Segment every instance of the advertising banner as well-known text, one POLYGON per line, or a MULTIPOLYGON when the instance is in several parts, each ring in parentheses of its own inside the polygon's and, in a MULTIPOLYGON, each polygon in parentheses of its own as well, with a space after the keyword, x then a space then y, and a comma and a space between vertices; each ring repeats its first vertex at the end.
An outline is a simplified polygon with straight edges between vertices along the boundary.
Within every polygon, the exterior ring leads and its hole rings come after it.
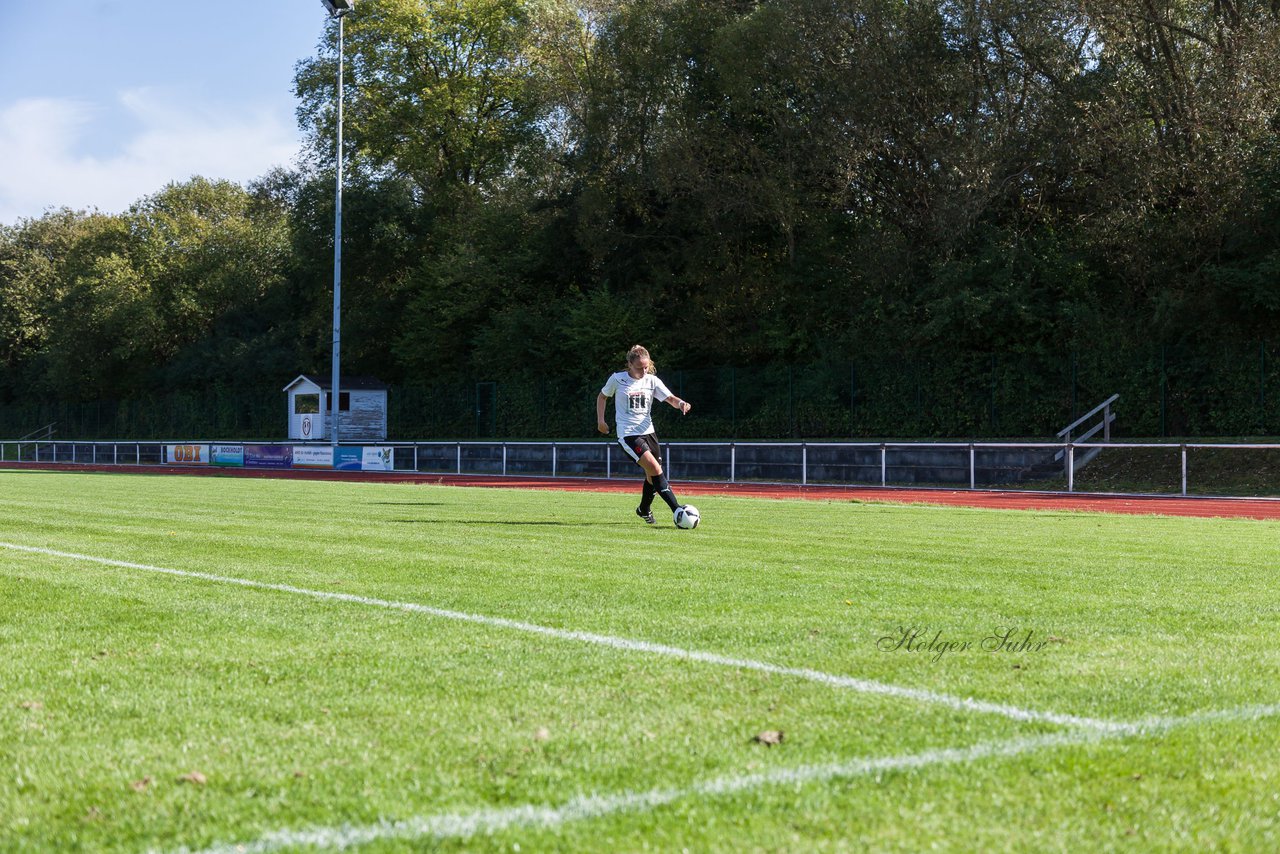
POLYGON ((211 464, 217 466, 244 466, 244 445, 236 445, 218 444, 210 446, 209 457, 211 464))
POLYGON ((165 463, 191 465, 209 465, 209 445, 165 445, 166 452, 165 463))
POLYGON ((359 447, 338 446, 334 461, 334 468, 339 470, 350 471, 358 471, 362 470, 363 448, 359 447))
POLYGON ((362 457, 362 471, 393 471, 393 449, 389 447, 364 447, 362 457))
POLYGON ((333 468, 334 460, 333 448, 329 446, 293 446, 292 455, 292 467, 297 468, 329 469, 333 468))
POLYGON ((244 465, 248 467, 281 468, 290 468, 292 461, 293 447, 288 445, 244 445, 244 465))

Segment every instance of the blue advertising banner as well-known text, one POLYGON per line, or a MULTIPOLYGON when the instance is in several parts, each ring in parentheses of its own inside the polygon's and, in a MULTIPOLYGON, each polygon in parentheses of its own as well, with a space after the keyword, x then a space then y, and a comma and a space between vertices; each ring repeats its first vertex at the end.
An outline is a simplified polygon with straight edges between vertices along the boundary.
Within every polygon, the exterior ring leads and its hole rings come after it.
POLYGON ((221 444, 210 446, 210 462, 216 466, 244 466, 244 445, 235 445, 221 444))
POLYGON ((244 445, 244 465, 248 467, 283 468, 288 468, 292 465, 293 449, 291 445, 244 445))
POLYGON ((349 447, 339 446, 334 457, 333 466, 336 470, 357 471, 362 470, 363 448, 359 447, 349 447))

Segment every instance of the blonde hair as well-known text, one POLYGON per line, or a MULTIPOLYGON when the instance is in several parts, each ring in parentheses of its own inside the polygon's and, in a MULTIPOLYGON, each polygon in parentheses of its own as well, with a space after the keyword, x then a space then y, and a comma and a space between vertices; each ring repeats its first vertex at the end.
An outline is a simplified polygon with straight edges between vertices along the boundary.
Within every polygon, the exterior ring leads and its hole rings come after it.
POLYGON ((650 358, 649 364, 647 370, 647 374, 656 374, 656 366, 652 360, 648 350, 638 344, 631 347, 627 354, 627 359, 628 365, 634 364, 639 358, 650 358))

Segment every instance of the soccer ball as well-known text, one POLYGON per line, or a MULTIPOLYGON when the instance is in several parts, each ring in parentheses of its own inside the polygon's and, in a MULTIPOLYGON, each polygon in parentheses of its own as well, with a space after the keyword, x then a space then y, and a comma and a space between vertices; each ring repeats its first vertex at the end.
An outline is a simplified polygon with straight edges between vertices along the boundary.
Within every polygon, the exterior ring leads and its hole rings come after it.
POLYGON ((697 527, 699 523, 700 517, 698 509, 692 505, 683 505, 674 511, 673 519, 674 523, 678 528, 685 529, 693 529, 697 527))

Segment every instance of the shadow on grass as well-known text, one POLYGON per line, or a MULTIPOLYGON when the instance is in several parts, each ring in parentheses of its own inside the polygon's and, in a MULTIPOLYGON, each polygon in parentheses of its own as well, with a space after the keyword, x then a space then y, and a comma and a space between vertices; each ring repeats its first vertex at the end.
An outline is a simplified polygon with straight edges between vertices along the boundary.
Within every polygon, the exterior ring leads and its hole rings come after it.
POLYGON ((407 524, 434 524, 498 526, 542 526, 565 527, 620 527, 624 526, 641 528, 628 522, 588 522, 536 521, 508 521, 486 520, 450 519, 395 519, 390 521, 407 524))

